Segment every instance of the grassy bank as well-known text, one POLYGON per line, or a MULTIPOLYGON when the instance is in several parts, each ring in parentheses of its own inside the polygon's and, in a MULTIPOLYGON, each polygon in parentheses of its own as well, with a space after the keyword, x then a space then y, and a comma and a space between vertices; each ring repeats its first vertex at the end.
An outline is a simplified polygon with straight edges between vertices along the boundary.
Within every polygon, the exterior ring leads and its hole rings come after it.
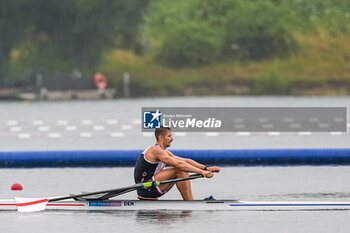
POLYGON ((174 69, 156 64, 151 56, 137 56, 133 52, 122 50, 116 50, 104 55, 104 60, 98 69, 108 77, 110 86, 116 88, 121 95, 122 91, 122 72, 130 72, 132 96, 143 96, 192 95, 258 95, 262 94, 275 95, 350 95, 350 35, 332 35, 323 31, 318 31, 308 35, 296 33, 294 37, 298 45, 298 51, 287 58, 281 58, 269 60, 242 62, 218 63, 203 67, 174 69))

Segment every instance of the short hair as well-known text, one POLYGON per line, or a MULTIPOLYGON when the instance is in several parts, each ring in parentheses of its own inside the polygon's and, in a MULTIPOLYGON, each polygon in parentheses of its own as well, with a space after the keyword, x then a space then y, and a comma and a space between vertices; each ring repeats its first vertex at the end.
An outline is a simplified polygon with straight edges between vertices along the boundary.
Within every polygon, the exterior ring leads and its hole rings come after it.
POLYGON ((156 129, 155 131, 155 135, 157 142, 158 140, 160 135, 165 136, 166 132, 171 131, 171 128, 169 127, 165 127, 161 126, 161 127, 156 129))

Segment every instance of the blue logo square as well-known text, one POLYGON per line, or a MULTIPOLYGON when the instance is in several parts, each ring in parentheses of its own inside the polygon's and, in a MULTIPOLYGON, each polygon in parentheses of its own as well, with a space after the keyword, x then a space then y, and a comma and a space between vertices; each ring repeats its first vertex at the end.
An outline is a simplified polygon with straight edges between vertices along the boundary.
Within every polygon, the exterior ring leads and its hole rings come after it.
POLYGON ((160 113, 158 108, 157 111, 144 111, 143 114, 143 128, 146 129, 153 129, 160 128, 161 124, 161 111, 160 113))

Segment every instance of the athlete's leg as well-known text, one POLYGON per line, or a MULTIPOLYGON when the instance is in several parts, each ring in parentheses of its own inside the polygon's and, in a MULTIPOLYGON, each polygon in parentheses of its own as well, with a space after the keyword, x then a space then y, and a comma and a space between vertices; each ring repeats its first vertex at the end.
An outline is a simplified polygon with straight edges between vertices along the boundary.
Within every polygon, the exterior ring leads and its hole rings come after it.
MULTIPOLYGON (((183 200, 194 200, 191 187, 191 183, 190 180, 186 180, 188 181, 184 181, 178 182, 176 183, 177 187, 181 194, 183 198, 183 200)), ((180 177, 187 177, 190 175, 186 172, 182 171, 180 172, 184 174, 181 174, 180 177)))
MULTIPOLYGON (((187 172, 182 171, 177 168, 172 167, 161 171, 154 176, 156 180, 160 181, 178 178, 182 178, 187 177, 189 176, 187 172)), ((183 198, 183 200, 193 200, 193 198, 190 180, 186 181, 177 182, 177 187, 181 194, 183 198)), ((171 183, 167 184, 162 184, 158 187, 163 191, 167 192, 168 191, 173 187, 175 183, 171 183)))
MULTIPOLYGON (((160 181, 172 179, 178 178, 176 177, 178 169, 172 167, 163 170, 159 172, 155 175, 154 174, 155 180, 156 180, 160 181)), ((173 187, 175 183, 169 183, 167 184, 163 184, 159 185, 159 188, 163 191, 167 192, 168 191, 173 187)))

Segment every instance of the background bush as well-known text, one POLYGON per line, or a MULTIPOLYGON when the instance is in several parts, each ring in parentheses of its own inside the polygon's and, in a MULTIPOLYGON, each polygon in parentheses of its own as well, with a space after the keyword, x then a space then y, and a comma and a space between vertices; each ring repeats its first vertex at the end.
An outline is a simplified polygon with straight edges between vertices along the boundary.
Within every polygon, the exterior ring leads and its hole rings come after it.
POLYGON ((210 64, 215 61, 218 56, 220 51, 219 46, 218 39, 214 31, 206 24, 184 24, 177 27, 167 34, 160 49, 157 59, 160 63, 173 67, 197 66, 210 64))
POLYGON ((295 44, 291 30, 289 30, 287 22, 288 18, 287 13, 283 8, 276 5, 269 1, 262 1, 252 2, 242 2, 229 13, 227 21, 223 45, 223 56, 232 59, 250 59, 254 60, 286 55, 293 50, 295 44))

